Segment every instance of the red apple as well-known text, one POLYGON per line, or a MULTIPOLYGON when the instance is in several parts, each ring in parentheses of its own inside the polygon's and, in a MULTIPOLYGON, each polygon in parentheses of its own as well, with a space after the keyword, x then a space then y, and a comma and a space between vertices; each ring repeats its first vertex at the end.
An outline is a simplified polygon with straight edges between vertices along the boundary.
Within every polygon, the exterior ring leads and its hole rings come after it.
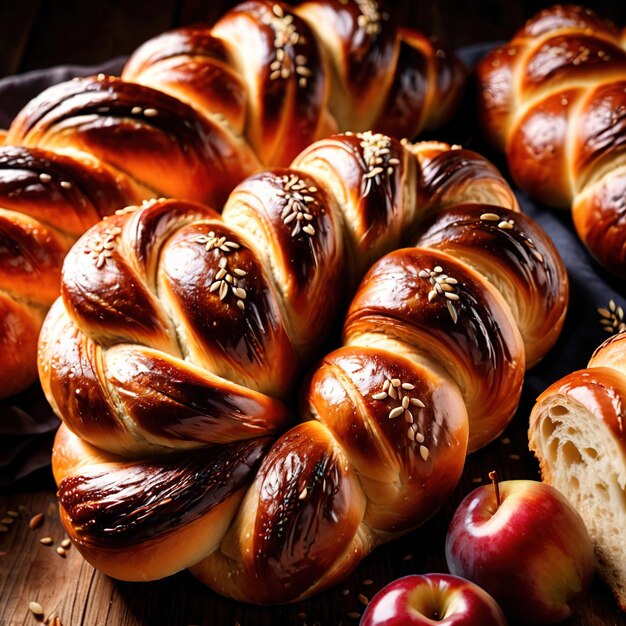
POLYGON ((507 622, 503 612, 491 596, 475 584, 462 578, 445 574, 409 575, 396 580, 386 586, 377 593, 368 605, 363 615, 360 626, 431 626, 435 624, 443 626, 506 626, 507 622))
POLYGON ((551 624, 565 619, 577 609, 588 592, 592 581, 594 557, 591 540, 581 517, 560 492, 545 483, 527 480, 512 480, 499 483, 499 494, 497 479, 493 476, 495 487, 488 485, 475 489, 461 502, 452 519, 446 539, 446 559, 451 573, 473 580, 494 597, 510 619, 528 624, 551 624))

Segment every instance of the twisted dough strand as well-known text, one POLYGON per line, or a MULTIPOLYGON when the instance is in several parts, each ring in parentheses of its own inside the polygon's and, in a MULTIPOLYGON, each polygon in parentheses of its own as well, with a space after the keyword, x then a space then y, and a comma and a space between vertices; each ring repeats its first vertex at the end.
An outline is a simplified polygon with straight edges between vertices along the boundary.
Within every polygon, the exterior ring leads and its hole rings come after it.
POLYGON ((441 144, 402 144, 384 135, 367 133, 336 135, 307 148, 289 169, 274 169, 248 178, 229 196, 222 217, 201 205, 164 199, 123 211, 90 229, 73 248, 64 263, 62 297, 53 307, 42 330, 39 359, 41 380, 49 400, 64 421, 52 454, 63 524, 87 560, 113 576, 131 580, 162 577, 185 567, 218 592, 254 603, 290 602, 310 595, 346 576, 373 547, 420 524, 440 507, 458 482, 467 450, 483 446, 503 430, 517 406, 526 359, 537 361, 555 340, 565 314, 568 280, 558 255, 542 229, 517 211, 514 195, 492 166, 475 153, 441 144), (320 350, 344 304, 340 293, 355 286, 369 265, 390 250, 416 241, 419 247, 402 248, 376 261, 361 283, 346 317, 343 347, 323 358, 302 391, 301 410, 304 421, 273 440, 289 424, 290 414, 279 399, 289 397, 299 371, 320 350))
POLYGON ((71 244, 88 226, 119 208, 154 197, 169 196, 204 202, 219 209, 236 184, 263 165, 284 165, 311 142, 340 128, 357 130, 375 128, 411 137, 425 127, 431 128, 448 118, 459 98, 465 72, 457 60, 417 32, 397 28, 388 14, 374 1, 321 0, 292 9, 278 2, 249 1, 229 11, 214 27, 200 26, 172 31, 147 42, 130 58, 121 79, 102 75, 66 82, 46 90, 22 110, 0 142, 23 147, 0 148, 0 231, 8 254, 0 259, 0 352, 12 375, 0 378, 0 398, 19 392, 35 379, 36 338, 44 314, 58 293, 61 259, 71 244), (32 290, 33 275, 42 289, 32 290))
POLYGON ((532 196, 547 205, 572 209, 573 220, 579 236, 592 254, 609 271, 622 277, 626 275, 626 227, 624 222, 626 189, 626 163, 624 148, 626 144, 626 31, 621 32, 611 23, 582 7, 558 5, 541 12, 527 23, 509 43, 492 51, 479 64, 479 115, 491 143, 506 153, 511 174, 517 184, 532 196))

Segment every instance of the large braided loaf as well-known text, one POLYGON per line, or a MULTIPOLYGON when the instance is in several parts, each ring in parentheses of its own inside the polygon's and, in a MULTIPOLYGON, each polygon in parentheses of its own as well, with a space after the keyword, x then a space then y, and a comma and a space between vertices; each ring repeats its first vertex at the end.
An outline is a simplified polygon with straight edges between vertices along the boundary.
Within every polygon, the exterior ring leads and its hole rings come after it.
POLYGON ((338 581, 376 546, 419 525, 442 505, 460 478, 466 452, 487 444, 504 429, 517 407, 525 367, 538 361, 557 338, 564 319, 568 292, 567 274, 552 243, 540 227, 518 211, 514 195, 492 165, 474 153, 442 144, 403 144, 382 134, 364 133, 336 135, 316 143, 297 156, 290 169, 275 169, 247 178, 228 198, 222 216, 199 204, 161 199, 124 210, 93 227, 74 246, 64 262, 62 296, 53 306, 42 329, 39 358, 41 382, 49 400, 63 420, 52 455, 63 524, 80 551, 93 565, 118 578, 134 580, 158 578, 185 567, 218 592, 256 604, 296 601, 338 581), (276 440, 291 416, 281 398, 292 404, 300 370, 324 345, 350 292, 373 261, 349 307, 343 331, 343 347, 323 358, 300 391, 300 422, 276 440))
POLYGON ((14 147, 0 148, 0 355, 12 375, 0 377, 0 398, 22 390, 35 379, 36 338, 44 314, 58 294, 60 261, 75 239, 97 220, 119 208, 152 197, 169 196, 204 202, 219 208, 235 185, 262 165, 285 165, 309 143, 338 130, 379 130, 409 137, 448 118, 457 101, 465 78, 459 62, 418 32, 396 27, 388 14, 373 0, 317 0, 292 9, 280 3, 254 0, 230 10, 214 27, 185 28, 162 35, 145 44, 131 57, 121 79, 103 75, 66 82, 48 89, 28 104, 12 123, 4 142, 14 147))
POLYGON ((555 207, 572 207, 574 224, 579 235, 589 250, 606 269, 622 277, 626 276, 626 50, 626 30, 621 32, 611 23, 600 18, 591 11, 577 6, 556 6, 541 12, 527 23, 508 44, 497 48, 484 58, 478 67, 479 89, 479 111, 482 123, 492 143, 506 153, 511 174, 517 185, 542 202, 555 207))

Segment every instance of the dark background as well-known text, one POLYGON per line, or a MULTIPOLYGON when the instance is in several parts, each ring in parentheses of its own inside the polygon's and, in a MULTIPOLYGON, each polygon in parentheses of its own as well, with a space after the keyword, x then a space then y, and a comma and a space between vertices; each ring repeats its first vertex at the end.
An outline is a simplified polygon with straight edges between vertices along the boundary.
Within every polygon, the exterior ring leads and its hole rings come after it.
MULTIPOLYGON (((0 77, 59 64, 96 64, 116 56, 129 54, 145 40, 167 29, 202 21, 212 22, 237 2, 226 0, 113 0, 94 2, 87 0, 0 0, 0 77)), ((474 2, 459 0, 399 0, 385 4, 404 24, 438 36, 451 47, 456 48, 480 41, 509 38, 524 21, 540 9, 554 3, 542 0, 478 0, 474 2)), ((626 2, 622 0, 595 0, 587 5, 622 26, 626 25, 626 2)))

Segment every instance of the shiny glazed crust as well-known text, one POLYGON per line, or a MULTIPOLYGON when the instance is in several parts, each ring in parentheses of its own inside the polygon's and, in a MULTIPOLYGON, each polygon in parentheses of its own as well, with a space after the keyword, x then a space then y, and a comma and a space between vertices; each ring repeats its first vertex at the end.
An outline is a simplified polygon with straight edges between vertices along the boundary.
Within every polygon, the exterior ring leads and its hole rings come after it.
MULTIPOLYGON (((327 0, 306 3, 294 9, 280 3, 255 0, 242 3, 225 14, 214 26, 200 25, 167 32, 145 43, 131 56, 121 78, 101 75, 68 81, 44 91, 20 112, 7 132, 0 131, 0 143, 22 147, 0 149, 0 235, 19 267, 15 275, 5 277, 0 266, 0 354, 10 363, 12 375, 0 379, 0 398, 19 392, 35 379, 35 340, 45 312, 58 293, 60 261, 73 241, 96 221, 122 207, 156 197, 171 197, 202 202, 220 211, 233 188, 261 166, 285 166, 309 144, 340 129, 377 129, 408 137, 447 121, 458 102, 465 79, 463 64, 431 40, 414 31, 395 27, 390 15, 375 1, 363 2, 327 0), (42 288, 35 296, 28 295, 36 281, 42 288)), ((294 300, 293 323, 309 322, 316 331, 306 299, 296 303, 294 293, 288 296, 294 300)), ((290 273, 295 265, 284 258, 284 271, 290 273)))
POLYGON ((369 131, 331 136, 305 149, 289 168, 275 168, 248 178, 231 193, 221 215, 197 203, 160 199, 117 213, 88 230, 65 257, 61 294, 45 321, 39 346, 40 379, 50 402, 64 422, 53 456, 65 529, 87 559, 108 574, 129 580, 158 578, 185 567, 218 592, 248 602, 264 604, 296 601, 337 582, 376 546, 423 523, 440 508, 459 481, 467 451, 484 446, 504 429, 517 407, 528 351, 538 361, 557 337, 567 305, 567 276, 544 231, 520 214, 511 191, 495 169, 478 154, 439 143, 408 144, 369 131), (355 288, 344 327, 343 346, 321 359, 295 397, 302 370, 323 355, 355 288), (541 342, 536 338, 547 318, 558 328, 541 342), (518 291, 522 294, 515 313, 505 300, 518 291), (296 425, 285 403, 297 408, 302 420, 296 425), (445 250, 447 239, 459 248, 445 250), (156 559, 154 546, 167 556, 156 559))
POLYGON ((611 23, 602 19, 590 10, 571 5, 557 5, 539 13, 522 28, 509 43, 494 50, 482 60, 478 67, 480 120, 490 141, 501 150, 506 152, 510 171, 517 185, 539 201, 554 207, 572 208, 576 230, 588 249, 607 270, 621 277, 626 276, 626 228, 623 217, 626 186, 626 63, 625 36, 611 23))

